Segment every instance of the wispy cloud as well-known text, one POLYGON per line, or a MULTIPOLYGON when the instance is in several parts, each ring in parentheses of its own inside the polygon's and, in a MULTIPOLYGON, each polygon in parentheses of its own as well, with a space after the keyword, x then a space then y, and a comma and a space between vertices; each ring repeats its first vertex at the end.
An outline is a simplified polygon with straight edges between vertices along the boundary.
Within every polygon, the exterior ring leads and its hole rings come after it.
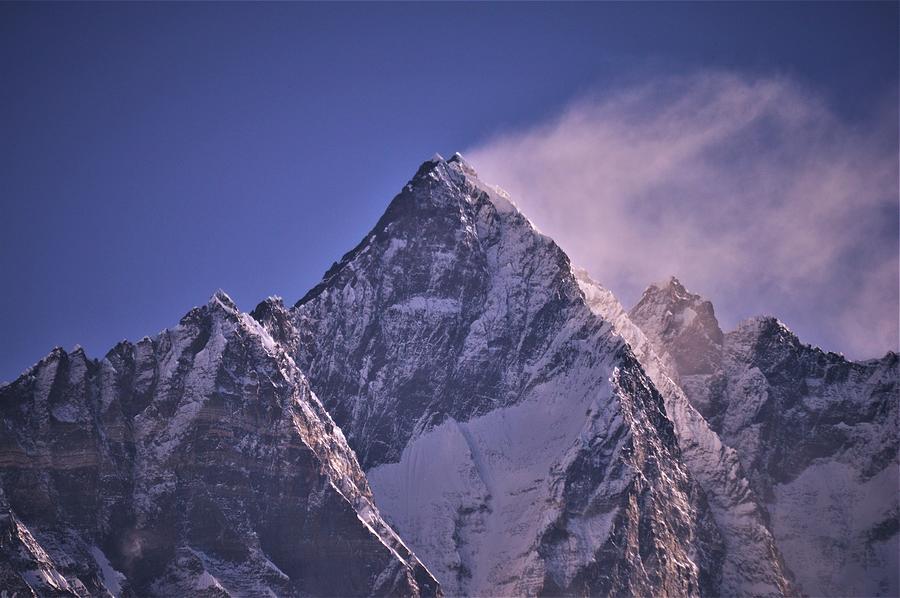
POLYGON ((505 187, 538 227, 556 239, 574 260, 630 303, 649 282, 675 273, 688 286, 712 298, 726 327, 743 317, 763 313, 778 315, 805 340, 858 357, 873 356, 898 347, 898 160, 896 104, 865 123, 848 123, 817 96, 786 78, 749 78, 718 72, 659 80, 578 101, 550 122, 490 139, 466 153, 483 178, 505 187))

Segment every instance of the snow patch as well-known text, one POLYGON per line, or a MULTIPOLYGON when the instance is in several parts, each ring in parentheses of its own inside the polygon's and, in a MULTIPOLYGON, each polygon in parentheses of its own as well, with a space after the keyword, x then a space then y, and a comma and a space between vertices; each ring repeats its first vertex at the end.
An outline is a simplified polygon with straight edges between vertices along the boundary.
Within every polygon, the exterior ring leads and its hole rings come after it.
POLYGON ((119 596, 122 590, 122 584, 126 579, 125 575, 113 568, 105 554, 99 547, 95 546, 90 548, 90 553, 99 567, 103 583, 107 590, 114 596, 119 596))
POLYGON ((459 301, 454 299, 416 296, 403 302, 392 305, 389 309, 395 311, 408 313, 413 312, 444 313, 459 313, 461 309, 459 301))

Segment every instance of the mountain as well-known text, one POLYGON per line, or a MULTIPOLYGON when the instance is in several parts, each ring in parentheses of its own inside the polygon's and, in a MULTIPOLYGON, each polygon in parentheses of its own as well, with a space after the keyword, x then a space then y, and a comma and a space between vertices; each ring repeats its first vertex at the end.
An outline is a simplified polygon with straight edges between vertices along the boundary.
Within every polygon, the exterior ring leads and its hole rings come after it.
POLYGON ((460 155, 425 161, 369 233, 292 307, 271 296, 246 315, 221 291, 156 337, 118 344, 101 361, 58 348, 0 391, 0 585, 4 595, 88 596, 531 595, 823 596, 898 595, 898 355, 857 363, 803 344, 774 318, 753 318, 724 334, 711 304, 672 278, 650 287, 630 311, 530 223, 501 189, 485 184, 460 155))
MULTIPOLYGON (((682 344, 680 338, 672 345, 688 348, 691 354, 677 362, 669 352, 657 350, 641 329, 635 324, 612 293, 590 278, 586 271, 575 269, 576 277, 592 310, 613 324, 616 331, 632 348, 645 370, 665 399, 666 411, 672 421, 687 469, 703 489, 709 501, 714 518, 723 538, 726 550, 717 594, 725 596, 765 596, 796 595, 798 590, 785 566, 769 527, 767 516, 751 486, 736 451, 725 444, 704 418, 694 407, 676 381, 679 365, 692 371, 709 359, 709 352, 701 342, 682 344)), ((710 338, 701 324, 714 317, 711 305, 700 304, 695 311, 704 314, 684 326, 698 328, 697 338, 710 338)))
POLYGON ((278 341, 292 347, 294 357, 364 465, 381 511, 451 595, 595 594, 600 595, 712 595, 718 591, 724 544, 702 491, 687 472, 663 400, 625 342, 587 306, 567 256, 520 213, 501 190, 485 185, 461 156, 425 162, 362 242, 326 273, 324 279, 290 310, 266 301, 253 314, 278 341))
POLYGON ((5 595, 74 596, 425 595, 439 592, 438 584, 381 518, 356 457, 290 357, 263 329, 221 292, 185 316, 177 326, 135 344, 122 341, 100 361, 88 359, 83 350, 55 350, 11 384, 0 387, 0 583, 5 595))
POLYGON ((743 321, 734 331, 722 333, 710 302, 689 292, 675 278, 647 289, 628 315, 641 329, 655 350, 672 364, 671 375, 724 443, 735 449, 755 495, 762 500, 776 544, 804 593, 814 596, 900 596, 898 580, 898 519, 898 395, 898 356, 891 352, 882 358, 858 363, 804 344, 782 323, 768 316, 743 321))

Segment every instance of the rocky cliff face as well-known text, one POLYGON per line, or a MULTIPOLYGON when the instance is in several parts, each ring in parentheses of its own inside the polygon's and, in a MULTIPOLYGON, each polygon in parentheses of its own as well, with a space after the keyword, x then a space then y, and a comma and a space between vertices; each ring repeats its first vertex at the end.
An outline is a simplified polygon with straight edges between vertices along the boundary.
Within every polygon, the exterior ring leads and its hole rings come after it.
POLYGON ((358 454, 384 513, 452 595, 575 594, 707 595, 717 592, 723 546, 702 491, 687 473, 661 397, 628 348, 608 323, 588 309, 565 254, 549 239, 538 233, 500 190, 486 186, 459 156, 426 162, 363 241, 328 272, 320 283, 290 310, 291 331, 276 304, 265 303, 254 313, 279 340, 293 346, 295 358, 358 454))
POLYGON ((176 327, 134 344, 122 342, 101 361, 89 360, 81 349, 68 354, 58 348, 0 393, 0 587, 20 595, 286 595, 418 595, 438 592, 437 583, 378 515, 365 476, 344 439, 290 358, 252 318, 239 312, 227 296, 219 292, 206 306, 192 310, 176 327))
POLYGON ((845 595, 890 596, 898 594, 898 413, 898 356, 891 352, 882 359, 858 362, 802 344, 792 332, 774 318, 762 317, 743 322, 733 331, 722 335, 709 303, 674 281, 650 287, 629 314, 659 353, 674 366, 673 374, 691 401, 726 445, 735 448, 756 496, 761 497, 778 547, 803 592, 812 595, 845 595), (693 359, 678 358, 677 354, 697 348, 704 357, 700 368, 693 359))

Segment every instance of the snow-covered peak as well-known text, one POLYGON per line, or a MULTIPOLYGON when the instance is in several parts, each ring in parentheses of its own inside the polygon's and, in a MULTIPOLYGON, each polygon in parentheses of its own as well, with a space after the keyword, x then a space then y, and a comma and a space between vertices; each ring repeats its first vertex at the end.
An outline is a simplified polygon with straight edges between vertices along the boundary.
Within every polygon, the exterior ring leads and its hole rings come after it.
POLYGON ((796 336, 790 328, 776 317, 767 315, 761 315, 745 319, 737 325, 736 331, 747 333, 751 333, 760 335, 770 333, 786 334, 796 338, 796 336))
MULTIPOLYGON (((423 182, 430 184, 436 183, 444 185, 455 192, 462 192, 460 196, 469 201, 474 201, 477 197, 479 191, 485 193, 498 212, 521 214, 506 191, 498 186, 487 183, 481 179, 475 169, 460 153, 456 152, 448 159, 444 159, 441 155, 436 153, 431 159, 422 164, 413 180, 407 185, 406 190, 411 191, 419 184, 423 182)), ((431 198, 439 198, 440 194, 429 193, 431 198)))
POLYGON ((425 164, 435 164, 433 165, 454 163, 469 169, 475 174, 474 170, 468 162, 463 157, 459 152, 455 152, 449 159, 445 159, 441 153, 436 152, 432 156, 425 164))
POLYGON ((221 289, 217 289, 210 298, 207 305, 212 308, 221 308, 231 312, 237 312, 238 310, 237 306, 228 294, 221 289))
MULTIPOLYGON (((439 159, 423 163, 416 174, 394 199, 372 231, 352 250, 326 272, 322 282, 300 299, 291 310, 299 324, 301 351, 316 359, 322 352, 314 348, 333 331, 315 328, 341 321, 343 339, 355 341, 357 335, 379 335, 382 325, 411 319, 419 330, 430 320, 448 320, 447 326, 462 328, 453 334, 454 351, 476 354, 485 359, 496 353, 494 337, 503 337, 502 345, 517 346, 517 356, 529 355, 546 341, 541 334, 525 343, 519 336, 531 332, 527 327, 549 324, 563 318, 553 309, 535 319, 544 304, 554 301, 576 301, 579 289, 570 276, 568 259, 553 241, 536 231, 529 221, 509 202, 505 193, 484 183, 459 153, 447 160, 439 159)), ((390 446, 370 433, 361 442, 371 443, 372 451, 356 446, 364 465, 396 456, 403 446, 390 446)), ((277 312, 263 305, 253 313, 276 338, 280 338, 277 312)), ((346 426, 351 438, 361 433, 366 414, 360 411, 349 419, 361 427, 346 426)), ((431 425, 427 418, 420 422, 410 419, 402 433, 410 437, 416 426, 431 425)), ((403 350, 396 339, 380 339, 392 353, 403 350)), ((361 372, 369 372, 378 362, 358 364, 361 372)), ((423 397, 417 409, 427 409, 430 398, 423 397)), ((483 399, 477 408, 487 409, 490 403, 483 399)), ((349 395, 360 391, 356 379, 349 395)), ((521 372, 515 372, 514 380, 522 380, 521 372)), ((475 396, 459 403, 477 402, 475 396)), ((340 393, 332 400, 345 400, 340 393)))
POLYGON ((470 163, 465 160, 459 152, 455 152, 454 154, 447 162, 452 165, 457 165, 457 167, 469 176, 478 177, 477 173, 470 163))
POLYGON ((678 448, 658 394, 613 328, 589 309, 564 252, 550 239, 537 232, 501 191, 485 183, 461 156, 424 163, 366 238, 325 275, 325 279, 290 311, 299 337, 293 357, 340 427, 368 473, 381 507, 441 580, 450 595, 495 595, 652 593, 664 584, 673 593, 688 594, 705 581, 696 572, 718 557, 718 535, 704 506, 689 499, 697 494, 678 459, 678 448), (628 536, 630 545, 607 555, 602 547, 619 538, 630 517, 659 523, 667 556, 687 567, 678 569, 639 559, 635 536, 628 536), (666 464, 632 485, 632 475, 641 467, 630 460, 638 452, 666 464), (640 513, 624 516, 629 493, 642 492, 640 513), (688 531, 676 540, 662 524, 663 518, 688 531), (671 580, 655 586, 643 573, 652 568, 652 575, 671 580))
POLYGON ((651 284, 644 292, 645 296, 649 294, 654 295, 663 295, 674 299, 689 300, 706 300, 699 295, 691 293, 676 276, 672 275, 664 279, 651 284))

